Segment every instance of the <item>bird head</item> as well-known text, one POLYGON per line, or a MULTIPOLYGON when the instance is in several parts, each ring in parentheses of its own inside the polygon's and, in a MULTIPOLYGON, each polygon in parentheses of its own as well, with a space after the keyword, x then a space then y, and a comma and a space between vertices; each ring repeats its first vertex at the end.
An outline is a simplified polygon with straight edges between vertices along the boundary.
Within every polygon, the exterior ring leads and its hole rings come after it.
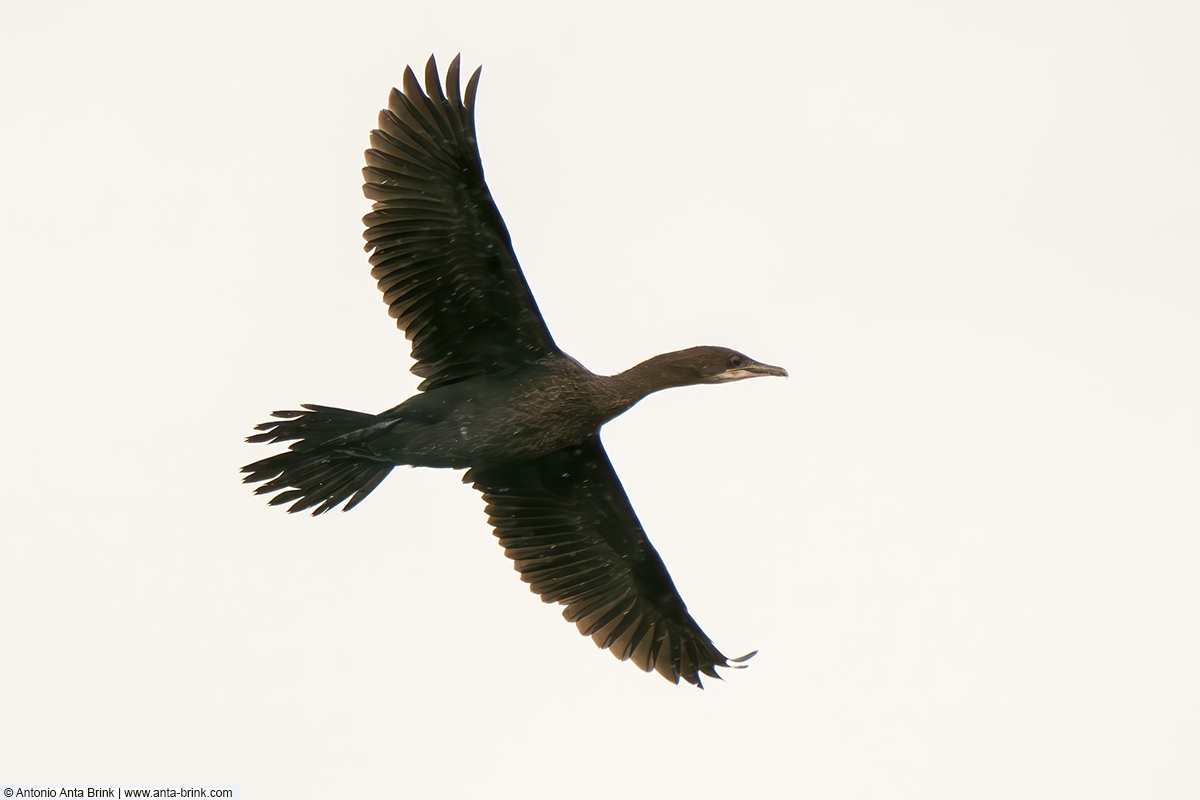
POLYGON ((786 369, 757 361, 737 351, 728 348, 713 346, 698 346, 660 356, 664 367, 677 373, 682 385, 709 383, 721 383, 757 377, 772 376, 788 377, 786 369))

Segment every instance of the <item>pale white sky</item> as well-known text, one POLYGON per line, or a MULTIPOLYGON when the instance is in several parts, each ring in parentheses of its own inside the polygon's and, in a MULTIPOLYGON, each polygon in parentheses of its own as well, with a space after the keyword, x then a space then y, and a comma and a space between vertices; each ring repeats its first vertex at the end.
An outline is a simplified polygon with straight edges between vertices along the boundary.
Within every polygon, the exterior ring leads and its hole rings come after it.
POLYGON ((1183 797, 1200 794, 1200 588, 1200 106, 1200 8, 1194 2, 785 3, 406 3, 9 3, 0 35, 4 120, 0 133, 0 335, 5 343, 3 490, 0 781, 55 784, 239 784, 244 798, 725 796, 842 798, 1183 797), (696 344, 723 344, 791 370, 792 378, 654 395, 605 431, 610 456, 695 617, 727 654, 761 649, 750 667, 699 693, 614 661, 528 592, 489 532, 478 495, 447 471, 398 470, 359 509, 314 520, 272 510, 240 484, 237 467, 270 451, 241 440, 269 411, 306 401, 381 411, 413 392, 406 342, 385 313, 361 249, 361 155, 378 109, 406 65, 462 52, 466 69, 484 63, 477 118, 487 177, 556 341, 595 371, 618 371, 652 354, 696 344))

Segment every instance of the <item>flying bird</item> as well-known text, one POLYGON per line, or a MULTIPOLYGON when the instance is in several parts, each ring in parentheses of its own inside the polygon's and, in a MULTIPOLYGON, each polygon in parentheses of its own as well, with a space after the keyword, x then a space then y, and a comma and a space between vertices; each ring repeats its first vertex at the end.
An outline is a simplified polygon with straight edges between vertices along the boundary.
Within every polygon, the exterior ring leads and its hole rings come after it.
POLYGON ((433 57, 426 64, 424 91, 410 67, 404 72, 403 91, 393 89, 366 152, 364 193, 374 204, 363 220, 371 270, 391 314, 411 342, 412 372, 423 379, 417 394, 379 415, 305 403, 300 410, 276 411, 247 442, 291 442, 288 450, 244 466, 245 483, 261 483, 255 493, 273 495, 269 503, 319 515, 345 502, 344 511, 356 506, 398 465, 466 469, 464 481, 483 493, 490 525, 521 577, 545 602, 564 604, 563 616, 599 646, 677 684, 680 678, 702 688, 701 675, 719 677, 716 667, 737 667, 755 653, 731 659, 722 654, 689 614, 662 561, 649 542, 600 441, 600 428, 649 394, 667 388, 788 374, 728 348, 704 346, 658 355, 614 376, 595 375, 556 346, 520 269, 506 227, 486 185, 476 139, 474 108, 481 67, 460 91, 460 58, 449 64, 443 93, 433 57))

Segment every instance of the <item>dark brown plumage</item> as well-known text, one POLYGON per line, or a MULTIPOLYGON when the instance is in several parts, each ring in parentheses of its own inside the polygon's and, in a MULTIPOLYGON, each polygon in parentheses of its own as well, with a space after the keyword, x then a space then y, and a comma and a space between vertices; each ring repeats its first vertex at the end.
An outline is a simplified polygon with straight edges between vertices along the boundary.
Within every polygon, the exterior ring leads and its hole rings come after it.
POLYGON ((520 270, 504 223, 485 184, 475 136, 473 113, 479 69, 460 95, 458 57, 449 65, 443 94, 433 58, 427 64, 424 92, 410 68, 405 71, 403 92, 394 89, 367 151, 364 194, 376 202, 364 221, 372 271, 392 315, 410 340, 421 392, 379 415, 314 405, 276 413, 249 442, 292 442, 288 450, 244 467, 246 483, 262 482, 255 492, 275 495, 269 502, 319 514, 343 504, 346 511, 367 496, 397 464, 467 469, 464 479, 483 493, 490 524, 522 577, 544 601, 564 604, 564 616, 599 645, 669 679, 701 685, 701 677, 746 660, 725 658, 689 615, 663 563, 647 539, 599 440, 600 427, 650 393, 667 388, 787 373, 723 347, 697 347, 657 356, 613 377, 593 374, 555 345, 520 270))

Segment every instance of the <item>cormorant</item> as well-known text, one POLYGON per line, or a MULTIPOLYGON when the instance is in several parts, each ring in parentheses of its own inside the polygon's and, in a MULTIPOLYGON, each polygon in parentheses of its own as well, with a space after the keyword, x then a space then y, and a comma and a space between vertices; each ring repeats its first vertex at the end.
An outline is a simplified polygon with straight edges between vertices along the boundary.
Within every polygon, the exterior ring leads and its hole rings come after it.
POLYGON ((378 415, 307 404, 302 411, 278 411, 247 442, 292 442, 289 450, 243 467, 246 483, 263 482, 256 494, 276 493, 269 504, 291 504, 287 511, 325 512, 345 502, 345 511, 359 503, 398 465, 469 469, 462 480, 483 493, 490 525, 521 576, 544 601, 565 604, 563 615, 604 649, 677 683, 680 678, 701 687, 700 673, 717 678, 716 667, 734 667, 754 654, 728 660, 694 621, 641 526, 599 439, 600 427, 655 390, 788 373, 726 348, 705 346, 659 355, 611 377, 593 374, 555 345, 520 269, 504 223, 485 183, 474 126, 474 103, 481 67, 460 94, 458 56, 450 64, 443 93, 433 57, 426 65, 424 92, 410 66, 404 73, 403 92, 393 89, 366 152, 364 194, 375 203, 364 219, 369 263, 391 313, 412 344, 413 372, 424 379, 417 395, 378 415))

